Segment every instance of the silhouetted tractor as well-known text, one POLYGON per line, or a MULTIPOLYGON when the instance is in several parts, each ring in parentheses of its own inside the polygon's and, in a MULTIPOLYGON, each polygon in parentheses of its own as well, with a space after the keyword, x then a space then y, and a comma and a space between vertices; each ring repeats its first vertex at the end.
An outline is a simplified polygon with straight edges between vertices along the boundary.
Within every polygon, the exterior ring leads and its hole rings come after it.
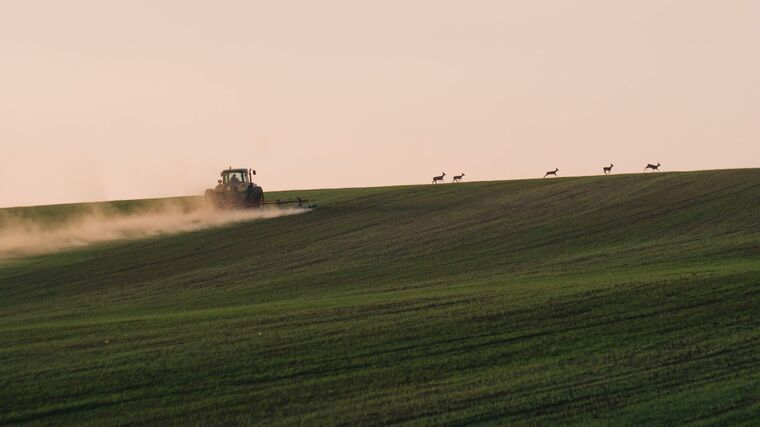
POLYGON ((307 200, 299 198, 292 200, 278 200, 269 202, 265 201, 263 189, 252 181, 252 177, 256 174, 256 171, 251 169, 234 169, 230 168, 222 171, 220 175, 222 179, 218 180, 218 185, 213 189, 206 189, 205 194, 206 200, 213 204, 214 207, 224 209, 240 209, 261 207, 267 205, 273 205, 296 204, 300 207, 304 207, 304 204, 307 200))

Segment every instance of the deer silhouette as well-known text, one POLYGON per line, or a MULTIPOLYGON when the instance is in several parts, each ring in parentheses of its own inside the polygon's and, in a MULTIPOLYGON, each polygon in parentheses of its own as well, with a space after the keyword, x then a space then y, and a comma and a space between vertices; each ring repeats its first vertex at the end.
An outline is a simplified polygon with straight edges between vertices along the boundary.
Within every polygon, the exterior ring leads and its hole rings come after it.
POLYGON ((611 172, 611 171, 614 166, 615 165, 611 163, 609 167, 603 167, 604 174, 606 175, 611 172))
POLYGON ((441 172, 443 173, 439 176, 434 176, 433 179, 432 183, 435 184, 439 182, 443 182, 445 175, 446 175, 445 172, 441 172))
POLYGON ((649 164, 644 168, 644 171, 648 170, 646 169, 650 169, 654 172, 655 171, 659 172, 659 171, 660 164, 659 161, 657 165, 649 164))
POLYGON ((553 171, 547 171, 544 177, 545 178, 550 175, 557 176, 558 168, 554 168, 556 169, 553 171))
POLYGON ((453 177, 453 182, 458 182, 466 175, 463 173, 460 174, 462 175, 457 175, 453 177))

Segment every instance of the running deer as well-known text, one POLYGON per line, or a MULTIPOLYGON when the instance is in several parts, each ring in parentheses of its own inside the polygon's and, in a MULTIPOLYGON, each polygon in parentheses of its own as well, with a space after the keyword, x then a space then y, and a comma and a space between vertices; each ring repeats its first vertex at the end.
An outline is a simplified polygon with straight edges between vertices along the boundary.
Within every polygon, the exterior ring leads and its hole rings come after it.
POLYGON ((556 169, 553 171, 547 171, 544 177, 545 178, 550 175, 557 176, 558 168, 554 168, 556 169))
POLYGON ((611 172, 611 171, 614 166, 615 165, 611 163, 609 167, 603 167, 604 174, 606 175, 611 172))
POLYGON ((441 172, 443 173, 439 176, 437 176, 433 177, 433 179, 432 183, 435 184, 439 182, 443 182, 445 175, 446 175, 445 172, 441 172))
POLYGON ((646 172, 647 169, 651 169, 654 173, 654 171, 659 171, 660 164, 659 161, 657 165, 649 164, 648 163, 644 170, 646 172))
POLYGON ((461 175, 454 176, 453 178, 453 182, 458 182, 466 175, 463 173, 461 173, 461 175))

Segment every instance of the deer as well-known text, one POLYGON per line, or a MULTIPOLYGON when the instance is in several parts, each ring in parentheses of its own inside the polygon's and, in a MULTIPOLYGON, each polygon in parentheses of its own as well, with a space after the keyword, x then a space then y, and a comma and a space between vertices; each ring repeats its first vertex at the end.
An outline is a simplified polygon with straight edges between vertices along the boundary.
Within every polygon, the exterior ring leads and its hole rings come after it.
POLYGON ((435 184, 439 182, 443 182, 445 175, 446 175, 445 172, 441 172, 443 173, 439 176, 434 176, 433 179, 432 183, 435 184))
POLYGON ((654 171, 660 172, 659 171, 660 164, 659 161, 657 165, 649 164, 644 168, 644 171, 645 173, 647 169, 651 169, 654 173, 654 171))
POLYGON ((453 182, 458 182, 466 175, 463 173, 461 173, 461 175, 454 176, 453 178, 453 182))
POLYGON ((606 175, 611 172, 611 171, 614 166, 615 165, 611 163, 609 167, 603 167, 603 171, 605 175, 606 175))
POLYGON ((558 168, 554 168, 556 169, 553 171, 547 171, 544 177, 545 178, 550 175, 557 176, 558 168))

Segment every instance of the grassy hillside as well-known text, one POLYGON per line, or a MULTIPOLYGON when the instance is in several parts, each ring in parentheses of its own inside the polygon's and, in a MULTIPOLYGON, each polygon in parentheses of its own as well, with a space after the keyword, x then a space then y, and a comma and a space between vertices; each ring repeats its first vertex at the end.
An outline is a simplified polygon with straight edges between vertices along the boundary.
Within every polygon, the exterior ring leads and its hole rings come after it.
POLYGON ((0 423, 109 424, 139 423, 186 424, 266 423, 271 425, 385 423, 622 423, 752 424, 760 410, 760 170, 733 170, 300 192, 318 201, 321 208, 310 213, 151 239, 104 244, 0 265, 0 423))

